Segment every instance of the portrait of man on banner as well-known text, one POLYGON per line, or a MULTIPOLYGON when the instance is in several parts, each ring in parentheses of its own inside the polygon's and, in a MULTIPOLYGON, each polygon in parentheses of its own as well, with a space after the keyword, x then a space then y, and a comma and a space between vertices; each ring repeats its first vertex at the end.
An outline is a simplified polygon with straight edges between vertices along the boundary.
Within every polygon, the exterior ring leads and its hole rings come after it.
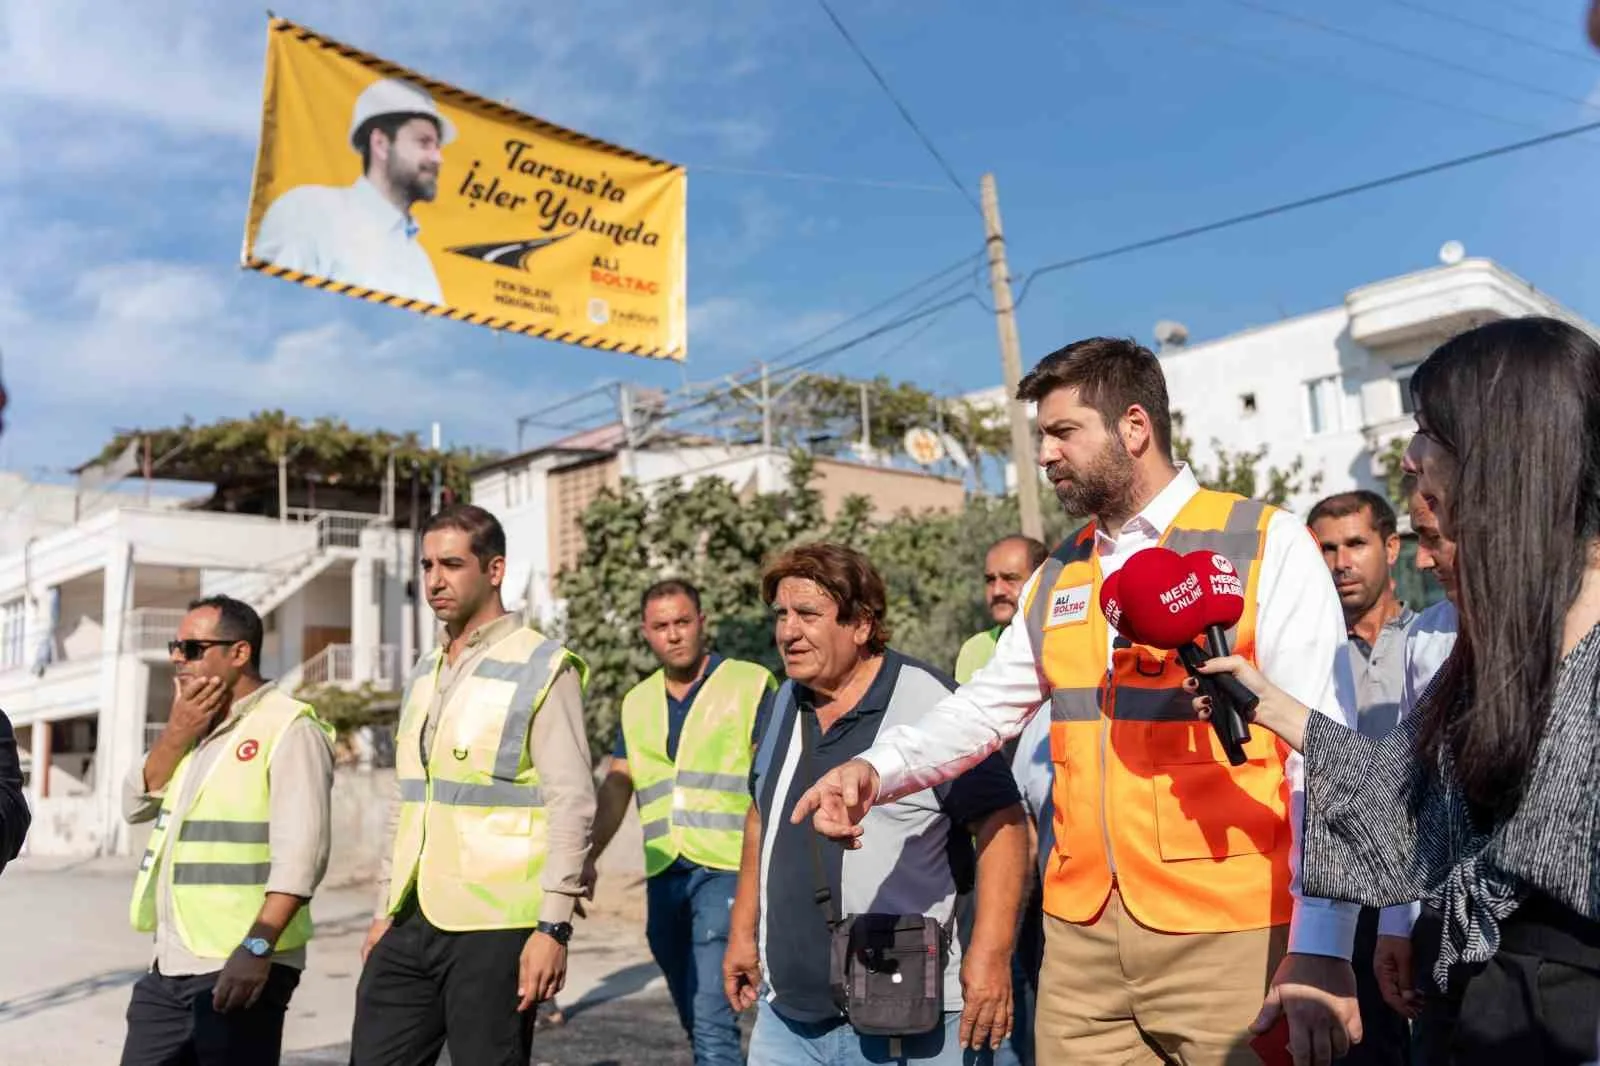
POLYGON ((265 212, 254 248, 255 256, 278 267, 432 304, 445 302, 434 265, 418 239, 421 229, 412 212, 413 204, 432 202, 438 193, 443 147, 455 138, 455 127, 425 91, 403 80, 388 78, 374 82, 357 97, 349 123, 348 148, 361 156, 362 175, 351 185, 302 184, 284 191, 265 212))

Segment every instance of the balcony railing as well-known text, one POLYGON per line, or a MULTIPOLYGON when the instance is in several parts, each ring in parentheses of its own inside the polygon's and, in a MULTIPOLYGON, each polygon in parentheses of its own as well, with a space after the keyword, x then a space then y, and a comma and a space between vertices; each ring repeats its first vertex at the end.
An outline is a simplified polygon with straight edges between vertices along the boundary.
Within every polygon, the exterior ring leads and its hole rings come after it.
POLYGON ((167 655, 167 643, 174 638, 179 626, 187 612, 181 608, 156 608, 147 607, 133 609, 125 616, 122 653, 153 654, 167 655))
POLYGON ((327 685, 354 686, 370 682, 376 688, 383 691, 396 691, 401 687, 399 669, 399 649, 394 645, 384 645, 359 647, 349 644, 329 644, 311 658, 285 673, 278 681, 279 687, 287 692, 327 685))
POLYGON ((384 516, 372 513, 323 510, 303 508, 288 508, 284 516, 291 522, 314 524, 317 529, 317 544, 320 551, 329 548, 359 548, 361 533, 370 526, 385 521, 384 516))

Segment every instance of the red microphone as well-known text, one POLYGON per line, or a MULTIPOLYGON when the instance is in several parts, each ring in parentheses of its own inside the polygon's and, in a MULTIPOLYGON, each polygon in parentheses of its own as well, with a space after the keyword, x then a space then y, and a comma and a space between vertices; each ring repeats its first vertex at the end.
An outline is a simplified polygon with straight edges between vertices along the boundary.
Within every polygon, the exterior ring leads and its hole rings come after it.
POLYGON ((1206 623, 1206 633, 1212 656, 1217 657, 1230 654, 1225 631, 1238 623, 1243 614, 1245 605, 1244 582, 1231 561, 1224 555, 1199 549, 1182 557, 1199 577, 1202 585, 1202 602, 1206 623))
MULTIPOLYGON (((1186 670, 1200 681, 1202 693, 1212 699, 1211 720, 1231 764, 1240 765, 1247 760, 1242 746, 1250 738, 1245 722, 1258 701, 1252 693, 1230 675, 1203 675, 1198 669, 1209 657, 1195 642, 1209 627, 1222 624, 1232 607, 1225 597, 1211 595, 1210 571, 1203 577, 1186 558, 1162 546, 1138 551, 1121 568, 1113 600, 1120 617, 1119 632, 1132 641, 1154 647, 1176 650, 1186 670)), ((1102 611, 1111 619, 1102 588, 1102 611)), ((1242 589, 1238 608, 1242 614, 1242 589)))

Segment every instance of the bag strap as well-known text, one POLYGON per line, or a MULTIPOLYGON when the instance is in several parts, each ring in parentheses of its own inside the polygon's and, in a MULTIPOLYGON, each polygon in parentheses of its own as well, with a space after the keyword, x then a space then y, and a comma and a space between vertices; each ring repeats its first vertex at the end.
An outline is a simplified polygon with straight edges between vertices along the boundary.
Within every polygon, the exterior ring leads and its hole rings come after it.
MULTIPOLYGON (((814 899, 823 915, 830 932, 840 924, 839 913, 824 871, 818 834, 813 826, 808 826, 803 829, 811 835, 809 839, 815 887, 814 899)), ((812 733, 821 733, 814 711, 801 706, 797 702, 796 711, 800 724, 802 757, 808 771, 814 758, 816 742, 812 733)))

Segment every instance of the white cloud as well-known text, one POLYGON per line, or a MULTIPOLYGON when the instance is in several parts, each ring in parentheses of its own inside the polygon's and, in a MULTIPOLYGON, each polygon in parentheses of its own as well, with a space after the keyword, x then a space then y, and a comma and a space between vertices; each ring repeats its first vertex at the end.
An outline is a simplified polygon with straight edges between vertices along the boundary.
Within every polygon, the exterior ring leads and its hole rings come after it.
MULTIPOLYGON (((0 340, 12 399, 3 456, 25 467, 64 467, 96 452, 115 427, 239 416, 268 407, 405 431, 440 419, 452 440, 508 445, 516 418, 596 376, 654 380, 678 369, 583 353, 346 300, 239 270, 235 264, 259 110, 266 25, 261 8, 210 0, 155 0, 132 6, 107 0, 0 0, 0 229, 8 240, 0 268, 0 340)), ((790 16, 782 6, 660 8, 637 0, 551 0, 531 8, 511 0, 461 0, 445 14, 433 0, 388 0, 380 6, 302 0, 282 13, 337 38, 562 123, 650 152, 707 161, 748 157, 765 147, 774 128, 754 94, 736 90, 757 71, 790 16)), ((831 312, 784 313, 746 300, 700 303, 693 310, 695 363, 765 355, 837 320, 831 312)), ((739 199, 716 254, 737 262, 777 237, 785 214, 754 192, 739 199)))

